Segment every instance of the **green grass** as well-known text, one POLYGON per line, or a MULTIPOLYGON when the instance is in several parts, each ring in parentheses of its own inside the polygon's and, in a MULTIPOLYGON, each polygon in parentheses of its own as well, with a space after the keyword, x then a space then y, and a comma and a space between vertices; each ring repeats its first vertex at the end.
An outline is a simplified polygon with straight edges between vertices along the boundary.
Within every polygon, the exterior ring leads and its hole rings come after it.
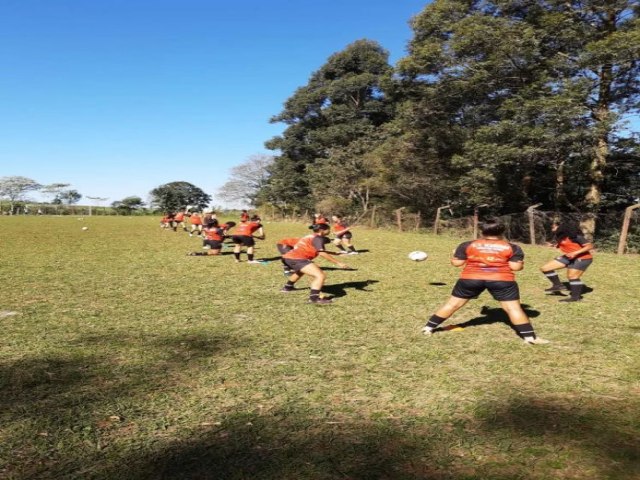
MULTIPOLYGON (((156 218, 88 217, 0 218, 0 311, 19 312, 0 319, 0 479, 132 478, 287 479, 636 479, 640 477, 639 257, 599 254, 583 279, 593 289, 580 304, 561 304, 541 291, 548 285, 536 268, 555 255, 553 249, 525 246, 528 266, 518 275, 524 302, 539 335, 552 341, 549 346, 525 346, 508 327, 496 303, 485 293, 444 325, 468 323, 466 328, 424 337, 419 332, 427 317, 447 298, 459 271, 448 264, 448 255, 461 239, 357 228, 354 241, 363 254, 345 258, 357 271, 342 271, 319 259, 317 263, 328 268, 326 292, 337 296, 334 306, 306 305, 308 282, 300 280, 301 291, 285 295, 277 293, 285 280, 278 260, 264 265, 235 264, 232 256, 186 257, 187 251, 200 249, 200 240, 160 229, 156 218), (427 262, 410 262, 405 255, 416 248, 431 253, 427 262)), ((276 239, 307 232, 303 225, 266 223, 267 241, 259 243, 258 258, 274 258, 276 239)))

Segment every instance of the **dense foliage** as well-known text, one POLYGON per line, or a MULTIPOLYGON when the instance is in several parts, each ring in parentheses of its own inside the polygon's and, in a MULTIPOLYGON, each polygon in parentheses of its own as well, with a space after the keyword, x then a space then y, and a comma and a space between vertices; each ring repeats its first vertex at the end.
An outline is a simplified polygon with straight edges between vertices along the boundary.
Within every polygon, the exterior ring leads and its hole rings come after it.
POLYGON ((184 209, 188 205, 192 205, 201 209, 207 206, 211 200, 211 197, 198 187, 188 182, 181 181, 177 181, 161 185, 157 187, 150 192, 151 202, 154 207, 167 212, 173 212, 184 209))
POLYGON ((637 0, 540 1, 504 0, 485 1, 435 0, 412 20, 413 35, 407 54, 393 69, 383 48, 371 40, 359 40, 335 55, 286 101, 282 112, 271 120, 288 125, 283 134, 267 142, 267 147, 279 152, 269 173, 271 177, 257 198, 276 205, 337 210, 360 213, 374 206, 390 209, 402 207, 428 214, 445 203, 465 212, 482 203, 495 213, 516 212, 541 202, 546 210, 601 212, 634 202, 640 188, 639 137, 625 129, 624 120, 639 110, 640 5, 637 0))

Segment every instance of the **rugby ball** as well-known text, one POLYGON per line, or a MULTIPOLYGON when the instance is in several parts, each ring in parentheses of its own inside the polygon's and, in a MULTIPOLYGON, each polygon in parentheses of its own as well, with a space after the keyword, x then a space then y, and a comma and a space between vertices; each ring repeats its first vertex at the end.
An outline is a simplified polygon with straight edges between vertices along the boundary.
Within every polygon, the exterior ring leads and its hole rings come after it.
POLYGON ((82 228, 83 231, 87 231, 88 229, 89 228, 85 226, 83 227, 82 228))
POLYGON ((422 251, 413 251, 408 254, 408 258, 412 260, 417 262, 426 260, 428 258, 428 254, 426 252, 422 251))

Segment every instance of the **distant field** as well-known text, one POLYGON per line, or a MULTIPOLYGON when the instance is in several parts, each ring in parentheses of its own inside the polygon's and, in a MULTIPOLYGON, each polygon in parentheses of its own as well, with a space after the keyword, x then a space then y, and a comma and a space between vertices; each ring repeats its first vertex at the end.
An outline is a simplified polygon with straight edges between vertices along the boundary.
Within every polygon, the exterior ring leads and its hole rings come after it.
MULTIPOLYGON (((423 337, 419 330, 433 310, 447 298, 459 271, 448 264, 449 253, 462 239, 356 228, 353 243, 363 254, 344 258, 358 271, 343 271, 317 259, 328 271, 327 293, 336 296, 333 306, 306 305, 307 289, 286 295, 277 292, 285 280, 278 260, 261 265, 235 264, 230 254, 217 257, 186 257, 187 252, 200 249, 201 240, 158 228, 159 219, 146 217, 4 217, 0 219, 0 311, 18 313, 0 319, 0 479, 188 479, 434 479, 438 480, 639 479, 640 471, 640 258, 600 253, 583 279, 593 289, 580 304, 562 304, 542 292, 547 285, 537 267, 555 255, 552 249, 524 245, 527 267, 518 275, 524 302, 539 335, 552 341, 548 346, 527 346, 516 337, 493 300, 486 293, 444 325, 467 323, 466 328, 423 337), (431 257, 423 263, 410 262, 405 255, 415 249, 428 251, 431 257)), ((259 243, 258 258, 276 258, 275 240, 308 232, 302 224, 266 224, 267 241, 259 243)))

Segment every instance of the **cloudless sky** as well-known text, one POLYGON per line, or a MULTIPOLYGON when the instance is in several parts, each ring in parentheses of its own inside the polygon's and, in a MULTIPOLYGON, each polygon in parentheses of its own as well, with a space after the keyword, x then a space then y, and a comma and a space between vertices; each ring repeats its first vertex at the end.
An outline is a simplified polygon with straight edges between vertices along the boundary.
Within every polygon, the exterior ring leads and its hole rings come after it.
POLYGON ((412 36, 408 21, 428 4, 425 0, 0 0, 0 177, 19 175, 31 178, 42 184, 68 183, 85 196, 108 197, 106 204, 135 194, 146 200, 149 191, 160 184, 184 179, 213 195, 213 205, 225 204, 214 193, 228 178, 229 170, 255 154, 272 154, 264 148, 264 142, 283 131, 283 124, 269 124, 269 118, 279 113, 285 100, 328 60, 329 56, 362 37, 376 41, 389 51, 391 64, 406 55, 406 45, 412 36))

